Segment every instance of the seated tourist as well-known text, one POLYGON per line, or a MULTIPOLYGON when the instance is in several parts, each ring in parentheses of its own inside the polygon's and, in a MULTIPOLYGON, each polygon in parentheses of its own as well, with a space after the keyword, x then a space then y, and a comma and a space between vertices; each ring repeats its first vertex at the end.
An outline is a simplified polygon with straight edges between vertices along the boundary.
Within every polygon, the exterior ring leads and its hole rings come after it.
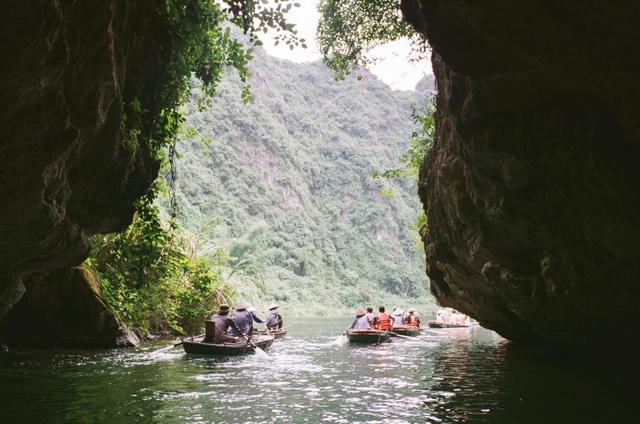
POLYGON ((357 330, 364 330, 372 328, 371 327, 367 318, 365 309, 361 308, 357 308, 355 312, 356 316, 355 320, 353 322, 349 328, 357 330))

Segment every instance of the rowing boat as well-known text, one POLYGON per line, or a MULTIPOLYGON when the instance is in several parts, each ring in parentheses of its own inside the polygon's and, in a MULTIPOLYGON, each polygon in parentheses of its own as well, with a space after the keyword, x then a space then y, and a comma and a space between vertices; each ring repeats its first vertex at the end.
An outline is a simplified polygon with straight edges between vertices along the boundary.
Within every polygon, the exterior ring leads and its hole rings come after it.
POLYGON ((435 320, 432 320, 428 321, 428 326, 431 328, 463 328, 470 327, 469 325, 461 324, 450 324, 435 320))
POLYGON ((420 327, 402 326, 404 327, 396 327, 392 328, 391 332, 391 336, 397 335, 412 336, 419 336, 422 330, 420 327))
POLYGON ((275 339, 279 339, 284 337, 287 333, 287 330, 254 330, 253 333, 255 335, 273 335, 275 339))
MULTIPOLYGON (((250 354, 254 353, 255 349, 243 339, 236 343, 228 343, 216 344, 203 342, 204 336, 188 340, 184 340, 182 344, 186 353, 191 354, 211 355, 220 356, 232 356, 250 354)), ((273 342, 275 336, 269 335, 261 335, 251 337, 251 342, 257 347, 263 350, 267 350, 273 342)))
POLYGON ((346 332, 347 337, 350 343, 371 344, 377 344, 389 341, 390 337, 390 333, 388 331, 372 330, 363 330, 347 329, 346 332))

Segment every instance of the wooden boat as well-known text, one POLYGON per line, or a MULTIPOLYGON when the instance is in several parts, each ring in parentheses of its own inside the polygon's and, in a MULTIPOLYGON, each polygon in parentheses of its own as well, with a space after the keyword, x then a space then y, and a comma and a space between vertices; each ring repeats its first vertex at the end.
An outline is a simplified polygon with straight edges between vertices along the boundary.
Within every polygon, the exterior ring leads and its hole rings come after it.
POLYGON ((387 331, 373 330, 363 330, 347 329, 346 332, 347 337, 350 343, 371 344, 377 344, 389 341, 390 337, 390 333, 387 331))
POLYGON ((254 330, 253 333, 255 335, 273 335, 275 339, 279 339, 284 337, 287 333, 287 330, 268 330, 270 331, 264 330, 254 330))
POLYGON ((470 327, 469 325, 461 324, 450 324, 435 320, 432 320, 428 321, 428 326, 431 328, 465 328, 470 327))
POLYGON ((396 335, 411 336, 419 336, 422 330, 420 327, 404 326, 402 327, 395 327, 391 329, 391 335, 392 337, 396 335))
MULTIPOLYGON (((222 356, 235 356, 255 353, 255 349, 249 344, 245 340, 241 339, 238 343, 228 343, 216 344, 203 342, 204 336, 192 339, 184 340, 182 344, 186 353, 191 354, 222 356)), ((273 342, 275 336, 269 335, 260 335, 250 338, 253 344, 263 350, 267 350, 273 342)))

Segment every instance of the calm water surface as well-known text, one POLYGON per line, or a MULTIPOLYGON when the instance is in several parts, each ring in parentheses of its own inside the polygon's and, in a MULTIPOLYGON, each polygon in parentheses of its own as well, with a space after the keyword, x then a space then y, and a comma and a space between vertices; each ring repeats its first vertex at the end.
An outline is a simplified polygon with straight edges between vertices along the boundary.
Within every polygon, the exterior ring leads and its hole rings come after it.
POLYGON ((292 321, 288 337, 275 343, 266 358, 258 355, 228 359, 188 356, 181 349, 159 354, 136 351, 121 351, 0 354, 0 423, 28 422, 45 423, 53 422, 272 423, 358 423, 448 423, 463 422, 512 423, 573 422, 634 422, 637 394, 624 383, 625 376, 600 371, 597 366, 520 351, 494 333, 481 328, 467 329, 428 330, 416 340, 394 339, 392 343, 371 347, 349 346, 340 334, 348 320, 314 322, 307 320, 292 321))

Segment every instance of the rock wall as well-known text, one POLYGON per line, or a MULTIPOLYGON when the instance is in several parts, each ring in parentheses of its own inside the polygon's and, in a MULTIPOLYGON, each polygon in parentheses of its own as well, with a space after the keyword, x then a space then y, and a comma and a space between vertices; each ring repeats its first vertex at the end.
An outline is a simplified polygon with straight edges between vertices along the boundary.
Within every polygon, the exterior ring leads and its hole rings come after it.
POLYGON ((114 0, 70 1, 41 0, 31 1, 10 0, 3 3, 0 21, 0 190, 0 320, 24 292, 23 279, 34 273, 78 264, 87 256, 89 234, 122 230, 132 219, 134 201, 146 191, 158 172, 158 165, 143 145, 128 147, 123 140, 126 135, 122 127, 122 112, 126 112, 135 97, 151 117, 154 112, 154 97, 163 74, 157 70, 157 57, 162 50, 162 23, 156 12, 157 0, 120 1, 114 0))
POLYGON ((438 88, 437 140, 421 171, 419 192, 429 219, 429 233, 424 242, 432 291, 441 303, 462 310, 510 339, 528 342, 548 342, 571 349, 609 354, 629 353, 640 337, 635 328, 635 307, 640 301, 640 143, 640 61, 637 42, 640 38, 640 3, 629 1, 558 0, 553 2, 500 0, 402 0, 404 16, 429 39, 438 88))
POLYGON ((14 347, 104 348, 134 346, 139 344, 138 338, 116 319, 113 314, 101 299, 100 286, 95 274, 87 267, 81 266, 34 274, 24 281, 26 293, 12 309, 3 322, 3 334, 8 345, 14 347))

